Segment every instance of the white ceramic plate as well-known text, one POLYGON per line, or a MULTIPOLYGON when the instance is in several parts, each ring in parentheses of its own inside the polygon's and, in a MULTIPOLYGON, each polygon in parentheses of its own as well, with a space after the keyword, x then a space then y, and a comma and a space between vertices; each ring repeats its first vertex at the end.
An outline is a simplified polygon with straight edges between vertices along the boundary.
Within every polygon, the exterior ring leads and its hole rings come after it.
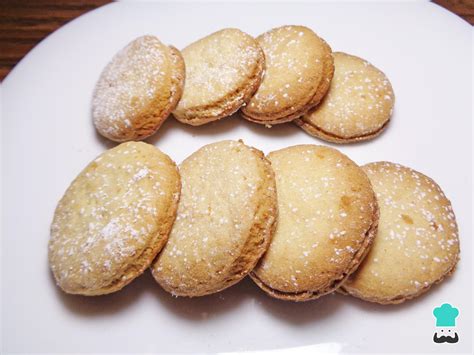
MULTIPOLYGON (((78 18, 47 38, 22 60, 2 84, 2 301, 2 351, 10 352, 222 352, 290 349, 302 351, 377 352, 470 352, 472 328, 472 219, 471 41, 472 29, 468 24, 439 7, 428 2, 366 3, 325 3, 234 4, 212 3, 114 3, 78 18), (113 144, 99 137, 91 124, 90 101, 94 85, 102 69, 115 53, 132 39, 143 34, 155 34, 163 41, 179 48, 222 27, 237 27, 253 35, 282 24, 302 24, 310 27, 328 41, 332 48, 361 56, 383 70, 391 80, 396 94, 395 115, 387 131, 375 140, 366 143, 336 147, 359 163, 383 160, 398 162, 414 168, 434 178, 452 201, 460 228, 462 259, 454 276, 419 299, 396 306, 379 306, 339 295, 331 295, 312 302, 297 304, 269 299, 248 279, 220 294, 196 299, 175 299, 160 289, 147 272, 121 292, 108 296, 92 298, 65 295, 56 288, 47 266, 47 245, 50 223, 56 203, 72 180, 87 163, 113 144), (432 309, 446 301, 461 310, 456 324, 460 340, 457 344, 435 344, 432 339, 435 325, 432 309)), ((268 129, 234 117, 198 128, 183 125, 170 118, 149 141, 179 162, 202 145, 224 139, 240 139, 267 152, 291 145, 304 143, 327 144, 307 135, 291 124, 268 129)))

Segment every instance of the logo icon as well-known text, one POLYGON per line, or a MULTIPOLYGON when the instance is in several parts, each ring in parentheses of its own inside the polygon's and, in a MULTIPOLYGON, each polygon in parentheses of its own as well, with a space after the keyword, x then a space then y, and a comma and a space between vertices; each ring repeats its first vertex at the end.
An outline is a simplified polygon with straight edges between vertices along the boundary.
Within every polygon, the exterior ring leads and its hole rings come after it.
POLYGON ((437 307, 433 310, 433 314, 436 319, 436 330, 433 337, 433 341, 436 343, 457 343, 459 340, 459 338, 455 328, 455 319, 459 314, 459 310, 447 303, 437 307))

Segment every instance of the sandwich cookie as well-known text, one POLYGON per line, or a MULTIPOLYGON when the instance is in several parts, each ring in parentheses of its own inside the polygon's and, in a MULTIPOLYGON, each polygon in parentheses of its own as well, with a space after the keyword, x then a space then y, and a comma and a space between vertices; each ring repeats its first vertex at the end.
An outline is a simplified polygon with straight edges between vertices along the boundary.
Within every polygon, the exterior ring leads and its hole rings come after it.
POLYGON ((262 79, 265 58, 262 50, 255 39, 247 34, 237 29, 225 29, 214 33, 191 44, 182 51, 186 66, 186 81, 183 96, 173 114, 180 122, 197 126, 229 116, 238 110, 242 105, 246 104, 258 87, 262 79))
POLYGON ((392 113, 394 102, 394 93, 391 85, 385 74, 363 59, 337 51, 334 56, 335 73, 328 92, 323 101, 312 111, 297 119, 295 123, 311 135, 335 143, 347 143, 372 139, 381 133, 387 126, 392 113))
POLYGON ((167 291, 176 296, 202 296, 220 291, 236 283, 249 273, 266 250, 271 239, 277 216, 277 207, 274 175, 270 164, 261 152, 236 141, 223 141, 205 146, 194 153, 181 164, 180 169, 182 180, 182 194, 178 209, 178 215, 167 244, 152 266, 152 273, 157 282, 167 291))
POLYGON ((254 122, 268 125, 288 122, 302 115, 319 103, 322 98, 328 90, 334 71, 332 52, 328 44, 307 27, 299 26, 283 26, 269 31, 261 35, 257 39, 265 54, 266 62, 266 69, 263 81, 255 94, 246 106, 242 108, 242 115, 247 119, 254 122))
POLYGON ((180 189, 180 180, 177 168, 172 160, 153 146, 144 143, 130 142, 120 145, 102 154, 85 168, 71 184, 58 204, 53 219, 49 244, 49 264, 59 287, 67 293, 86 295, 100 295, 118 291, 142 273, 151 263, 166 241, 176 215, 180 189))
POLYGON ((119 142, 144 139, 154 134, 176 106, 182 94, 185 73, 184 62, 179 51, 173 47, 164 45, 156 37, 148 35, 135 39, 117 54, 113 58, 103 71, 95 88, 92 103, 92 112, 93 122, 98 132, 106 138, 119 142))
POLYGON ((416 297, 429 290, 432 285, 441 281, 453 272, 458 261, 460 250, 456 220, 450 203, 439 186, 430 178, 414 170, 400 165, 387 162, 375 162, 362 167, 371 181, 379 202, 380 210, 379 229, 373 246, 367 257, 356 272, 350 276, 340 289, 354 296, 369 301, 384 304, 395 304, 416 297))
POLYGON ((378 209, 374 192, 366 175, 353 161, 335 149, 312 145, 298 145, 273 152, 268 155, 275 173, 278 199, 279 219, 275 234, 268 250, 251 274, 252 279, 270 296, 284 300, 301 301, 315 299, 338 288, 348 275, 354 271, 363 259, 372 243, 377 228, 378 218, 378 209))

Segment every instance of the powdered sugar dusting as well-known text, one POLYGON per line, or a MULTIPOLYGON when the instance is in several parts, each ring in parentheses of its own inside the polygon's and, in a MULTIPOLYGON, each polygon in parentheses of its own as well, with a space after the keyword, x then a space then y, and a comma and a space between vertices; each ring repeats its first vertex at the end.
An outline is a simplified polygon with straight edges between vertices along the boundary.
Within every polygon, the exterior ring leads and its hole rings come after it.
POLYGON ((380 276, 377 282, 384 282, 383 286, 396 290, 400 290, 401 294, 417 294, 421 286, 426 287, 425 283, 430 284, 437 280, 450 270, 457 261, 459 250, 459 243, 457 225, 451 205, 441 189, 433 180, 418 172, 400 165, 386 162, 367 164, 364 169, 368 174, 378 198, 380 209, 379 231, 365 267, 357 275, 356 281, 366 279, 376 271, 380 276), (408 268, 400 267, 409 264, 408 268))
POLYGON ((301 104, 302 97, 297 97, 303 93, 310 100, 312 96, 307 94, 315 91, 319 84, 317 74, 321 77, 323 65, 320 57, 323 52, 316 50, 321 41, 311 30, 298 26, 284 26, 264 33, 258 39, 265 53, 266 69, 264 78, 258 90, 247 106, 246 112, 264 112, 282 107, 286 109, 296 110, 295 104, 301 104), (308 76, 315 80, 307 80, 308 76))
POLYGON ((117 134, 125 127, 132 127, 136 114, 143 110, 157 95, 170 89, 165 87, 166 79, 169 74, 169 60, 166 56, 168 49, 154 36, 144 36, 136 39, 114 56, 112 60, 103 71, 95 89, 92 105, 92 112, 95 125, 101 130, 111 135, 117 134))
POLYGON ((334 53, 335 73, 329 90, 323 102, 311 113, 306 115, 303 119, 326 132, 341 137, 354 137, 366 135, 379 130, 391 116, 394 103, 394 93, 389 81, 383 73, 363 59, 342 53, 334 53))
POLYGON ((333 149, 309 145, 302 145, 288 148, 271 153, 269 157, 276 174, 279 209, 279 216, 277 229, 269 249, 260 262, 255 272, 260 280, 271 287, 286 292, 321 291, 328 287, 347 270, 366 241, 366 233, 371 227, 376 209, 374 197, 367 179, 362 171, 346 157, 333 149))
POLYGON ((177 172, 168 162, 168 167, 159 168, 160 163, 167 162, 163 156, 156 153, 155 148, 148 148, 144 143, 126 143, 106 152, 88 166, 73 183, 58 205, 51 228, 50 253, 51 264, 59 283, 68 282, 75 282, 86 288, 94 288, 100 286, 99 278, 106 284, 117 277, 117 272, 121 273, 129 259, 141 254, 149 245, 158 228, 158 207, 164 204, 169 205, 172 198, 169 186, 176 186, 177 172), (154 155, 152 160, 143 159, 144 154, 151 154, 149 149, 153 149, 154 155))
MULTIPOLYGON (((182 191, 177 217, 168 241, 154 267, 154 275, 165 289, 183 294, 189 293, 193 294, 204 287, 213 288, 229 275, 225 273, 237 260, 255 222, 257 208, 262 202, 262 194, 270 193, 261 189, 267 184, 266 177, 259 173, 262 168, 260 158, 242 143, 233 141, 225 141, 205 146, 186 159, 181 165, 182 191)), ((272 218, 273 213, 268 218, 272 218)))
POLYGON ((242 87, 255 72, 262 54, 260 49, 254 39, 237 29, 226 29, 210 35, 192 44, 183 50, 183 54, 186 64, 186 79, 183 95, 177 107, 176 112, 215 103, 242 87))

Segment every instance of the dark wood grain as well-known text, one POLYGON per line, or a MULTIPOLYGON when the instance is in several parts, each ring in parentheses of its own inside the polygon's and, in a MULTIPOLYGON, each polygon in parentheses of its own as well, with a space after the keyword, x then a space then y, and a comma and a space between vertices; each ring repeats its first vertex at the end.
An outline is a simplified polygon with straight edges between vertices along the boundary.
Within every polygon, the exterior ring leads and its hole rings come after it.
POLYGON ((464 19, 472 25, 474 25, 474 0, 433 0, 433 2, 441 6, 458 15, 464 19))
MULTIPOLYGON (((17 63, 41 40, 61 26, 73 19, 91 10, 110 2, 106 0, 69 0, 65 1, 39 0, 33 1, 19 0, 0 0, 0 81, 4 78, 17 63)), ((438 4, 459 15, 471 24, 474 24, 474 0, 433 0, 438 4)))
POLYGON ((91 10, 110 2, 109 0, 70 0, 61 2, 57 1, 47 0, 26 1, 26 0, 15 1, 9 0, 0 0, 0 80, 2 80, 19 61, 38 43, 48 35, 66 23, 79 16, 91 10))

